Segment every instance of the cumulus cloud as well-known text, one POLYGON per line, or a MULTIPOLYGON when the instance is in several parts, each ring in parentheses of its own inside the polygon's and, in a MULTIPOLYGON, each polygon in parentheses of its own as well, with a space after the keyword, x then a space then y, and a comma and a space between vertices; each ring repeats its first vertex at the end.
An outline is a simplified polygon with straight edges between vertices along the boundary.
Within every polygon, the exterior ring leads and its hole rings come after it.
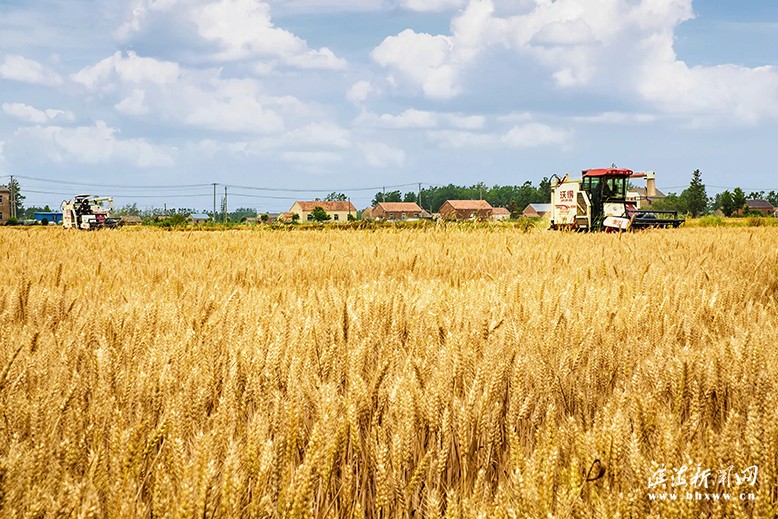
POLYGON ((15 142, 33 146, 51 160, 58 163, 73 162, 84 164, 108 164, 114 162, 124 162, 141 167, 167 167, 175 165, 171 151, 150 143, 143 139, 121 139, 119 130, 109 127, 104 121, 97 121, 95 125, 70 128, 58 126, 40 126, 20 128, 14 135, 15 142))
MULTIPOLYGON (((778 72, 772 67, 745 67, 734 65, 706 66, 690 66, 678 58, 673 47, 674 33, 680 24, 693 18, 692 0, 561 0, 512 3, 500 0, 469 0, 467 8, 452 19, 450 34, 419 34, 409 29, 387 38, 373 50, 372 59, 388 71, 387 81, 398 88, 416 90, 431 99, 448 100, 467 92, 465 79, 476 64, 481 65, 490 49, 503 48, 543 65, 559 89, 601 92, 606 87, 610 96, 631 101, 637 99, 650 103, 665 113, 733 119, 743 123, 754 123, 765 117, 778 117, 778 72), (602 78, 617 79, 604 84, 602 78)), ((432 6, 439 2, 417 0, 422 4, 432 6)))
POLYGON ((75 116, 73 112, 48 108, 50 109, 41 110, 29 105, 21 103, 3 103, 2 108, 5 113, 22 121, 37 124, 42 124, 55 121, 71 122, 75 120, 75 116))
POLYGON ((571 132, 540 123, 529 123, 520 125, 516 125, 503 133, 487 133, 468 131, 446 130, 429 132, 429 138, 443 148, 498 149, 521 148, 534 148, 548 146, 560 146, 566 144, 572 136, 571 132))
POLYGON ((131 52, 125 55, 118 52, 94 65, 82 69, 72 76, 73 81, 92 91, 107 96, 115 96, 117 100, 113 107, 117 112, 132 116, 142 116, 153 113, 159 120, 223 132, 238 132, 263 134, 281 131, 285 125, 283 118, 279 111, 298 113, 306 111, 298 99, 290 96, 274 97, 264 94, 260 83, 253 79, 222 79, 220 69, 198 71, 183 69, 177 63, 138 56, 131 52))
POLYGON ((73 81, 91 90, 103 89, 108 90, 114 89, 118 83, 141 83, 146 82, 159 85, 170 85, 179 79, 181 71, 177 63, 142 57, 131 51, 125 55, 118 51, 111 56, 102 60, 95 65, 84 67, 70 77, 73 81))
POLYGON ((259 73, 266 73, 279 63, 293 68, 343 70, 348 63, 326 47, 315 49, 309 48, 306 42, 288 30, 275 26, 272 20, 270 3, 258 0, 136 0, 129 18, 117 32, 117 37, 124 42, 140 37, 160 20, 164 20, 163 25, 175 26, 177 32, 169 37, 188 40, 182 47, 198 49, 197 58, 222 62, 245 62, 256 61, 255 68, 259 73))
POLYGON ((465 0, 402 0, 399 4, 403 7, 410 10, 422 12, 437 12, 460 8, 465 4, 465 0))
POLYGON ((384 143, 369 142, 359 145, 365 160, 369 167, 378 168, 399 167, 404 165, 406 156, 404 150, 392 147, 384 143))
POLYGON ((58 86, 64 83, 61 76, 52 69, 43 65, 36 61, 28 59, 18 55, 7 55, 0 64, 0 78, 32 84, 47 86, 58 86))
POLYGON ((366 101, 370 94, 378 92, 376 89, 369 81, 361 80, 350 86, 346 95, 346 99, 350 102, 356 104, 360 104, 366 101))

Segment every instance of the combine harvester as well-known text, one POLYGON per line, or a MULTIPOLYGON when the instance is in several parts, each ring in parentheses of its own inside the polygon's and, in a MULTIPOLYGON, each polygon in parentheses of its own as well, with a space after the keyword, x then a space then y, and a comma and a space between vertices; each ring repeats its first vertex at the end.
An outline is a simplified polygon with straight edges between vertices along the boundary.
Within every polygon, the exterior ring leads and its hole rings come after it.
POLYGON ((654 181, 655 177, 653 172, 645 173, 616 168, 584 169, 581 179, 572 179, 567 175, 560 179, 556 174, 551 178, 551 229, 568 229, 580 231, 626 231, 647 228, 676 228, 686 220, 678 217, 677 211, 665 211, 640 208, 641 197, 635 193, 628 193, 628 181, 637 178, 646 178, 646 198, 650 199, 655 193, 654 181))
POLYGON ((100 197, 88 195, 76 195, 74 200, 63 201, 61 205, 63 228, 68 229, 75 227, 80 229, 89 230, 103 228, 114 228, 120 225, 121 219, 111 217, 110 212, 113 211, 113 197, 100 197), (104 206, 107 202, 107 208, 104 206))

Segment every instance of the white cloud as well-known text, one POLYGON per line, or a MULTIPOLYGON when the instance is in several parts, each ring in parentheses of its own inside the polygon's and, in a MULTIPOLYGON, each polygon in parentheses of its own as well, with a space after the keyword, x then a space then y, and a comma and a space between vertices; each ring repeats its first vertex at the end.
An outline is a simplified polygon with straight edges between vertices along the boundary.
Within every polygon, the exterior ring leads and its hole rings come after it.
POLYGON ((360 104, 366 101, 370 94, 377 92, 377 89, 368 81, 363 80, 355 83, 349 87, 345 98, 350 102, 356 104, 360 104))
POLYGON ((392 70, 416 87, 420 87, 426 96, 435 99, 449 99, 460 93, 459 71, 452 63, 453 42, 448 36, 423 34, 407 29, 396 36, 387 37, 379 46, 374 49, 371 55, 375 62, 392 70))
POLYGON ((424 12, 437 12, 460 8, 465 4, 465 0, 402 0, 399 4, 403 7, 410 10, 424 12))
POLYGON ((370 167, 377 168, 399 167, 404 165, 406 156, 404 150, 400 149, 394 148, 384 143, 374 143, 364 143, 360 145, 362 151, 366 162, 370 167))
POLYGON ((382 126, 385 128, 403 129, 418 128, 434 128, 438 126, 438 116, 432 112, 426 112, 422 110, 415 110, 411 108, 397 115, 385 114, 373 118, 374 123, 378 126, 382 126))
POLYGON ((5 113, 22 121, 37 124, 42 124, 57 120, 67 122, 71 122, 75 120, 75 115, 69 111, 54 109, 50 109, 40 110, 32 106, 21 103, 3 103, 2 108, 5 113))
POLYGON ((659 120, 656 115, 640 113, 608 112, 586 116, 577 116, 572 118, 573 121, 585 123, 606 124, 619 124, 642 123, 650 123, 659 120))
POLYGON ((134 89, 131 94, 123 99, 113 107, 119 112, 130 115, 144 115, 149 112, 149 108, 145 102, 145 91, 138 89, 134 89))
POLYGON ((0 172, 7 172, 9 169, 8 163, 5 157, 4 153, 5 141, 0 141, 0 172))
POLYGON ((168 167, 174 164, 172 151, 150 143, 143 139, 119 139, 119 130, 109 127, 104 121, 97 121, 94 126, 70 128, 58 126, 40 126, 21 128, 15 134, 14 140, 28 143, 55 162, 73 162, 85 164, 109 164, 113 162, 126 162, 142 168, 147 167, 168 167))
POLYGON ((49 86, 58 86, 64 83, 62 77, 50 68, 43 65, 36 61, 28 59, 18 55, 6 55, 0 67, 0 78, 38 85, 49 86))
POLYGON ((143 40, 146 32, 153 32, 157 25, 172 26, 172 38, 177 40, 179 49, 197 48, 197 60, 213 60, 223 62, 254 62, 253 67, 258 74, 266 74, 279 64, 302 69, 318 69, 341 70, 347 67, 347 62, 326 47, 311 50, 305 41, 286 29, 275 26, 272 20, 270 3, 259 0, 135 0, 128 18, 115 33, 120 41, 128 42, 135 38, 143 40), (203 48, 204 43, 211 48, 203 48))
POLYGON ((118 83, 149 83, 159 85, 167 85, 175 83, 180 77, 181 71, 177 63, 142 57, 131 51, 125 56, 118 51, 111 56, 102 60, 93 66, 84 67, 71 77, 73 81, 93 90, 101 89, 108 90, 114 89, 118 83))
MULTIPOLYGON (((672 46, 677 26, 693 17, 692 0, 540 0, 520 3, 497 0, 469 0, 467 8, 452 19, 450 34, 421 34, 408 30, 387 38, 372 51, 373 61, 388 70, 388 82, 401 90, 411 88, 432 99, 449 100, 467 92, 466 75, 476 64, 484 68, 488 49, 504 48, 544 66, 559 88, 601 93, 605 88, 610 97, 631 102, 637 99, 649 102, 664 112, 692 117, 715 117, 750 124, 766 117, 778 117, 778 71, 771 67, 745 67, 733 65, 691 67, 677 57, 672 46)), ((424 2, 418 0, 419 7, 449 4, 446 0, 424 2)), ((406 4, 418 5, 416 0, 406 0, 406 4)))
POLYGON ((431 141, 436 142, 441 148, 497 149, 526 148, 534 148, 548 146, 561 146, 567 143, 572 136, 571 132, 554 128, 548 125, 539 123, 529 123, 514 126, 504 133, 484 133, 480 132, 448 130, 438 131, 431 131, 428 135, 431 141))

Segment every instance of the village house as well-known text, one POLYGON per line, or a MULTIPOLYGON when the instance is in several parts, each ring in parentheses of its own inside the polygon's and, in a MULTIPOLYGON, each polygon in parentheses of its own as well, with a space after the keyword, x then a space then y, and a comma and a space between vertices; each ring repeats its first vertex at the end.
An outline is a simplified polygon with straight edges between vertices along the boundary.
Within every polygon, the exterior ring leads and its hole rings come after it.
POLYGON ((550 214, 552 208, 551 204, 531 203, 525 209, 522 214, 523 217, 530 217, 541 218, 546 216, 550 214))
POLYGON ((10 216, 11 215, 10 194, 10 188, 6 186, 0 186, 0 224, 5 224, 10 216))
POLYGON ((354 205, 349 201, 296 201, 289 210, 290 213, 298 214, 300 223, 313 221, 312 213, 315 207, 321 207, 327 214, 330 218, 330 221, 339 222, 344 222, 348 221, 349 216, 356 219, 357 211, 354 205))
POLYGON ((210 215, 203 213, 194 213, 192 214, 191 214, 189 218, 190 218, 192 223, 197 224, 205 223, 209 221, 210 221, 210 215))
POLYGON ((373 218, 373 207, 367 207, 361 211, 360 218, 362 220, 372 220, 373 218))
POLYGON ((443 219, 452 220, 462 220, 473 219, 484 220, 490 218, 493 210, 492 206, 484 200, 448 200, 440 208, 439 213, 443 219))
POLYGON ((416 202, 379 202, 371 211, 371 218, 379 220, 397 220, 418 219, 422 217, 423 210, 416 202))
POLYGON ((495 207, 492 211, 492 219, 496 221, 501 221, 510 219, 511 215, 510 211, 506 208, 502 207, 495 207))
MULTIPOLYGON (((752 200, 754 199, 747 199, 746 202, 746 208, 749 213, 758 213, 764 216, 773 216, 776 209, 769 201, 760 199, 752 200)), ((734 214, 743 214, 743 210, 739 210, 734 214)))

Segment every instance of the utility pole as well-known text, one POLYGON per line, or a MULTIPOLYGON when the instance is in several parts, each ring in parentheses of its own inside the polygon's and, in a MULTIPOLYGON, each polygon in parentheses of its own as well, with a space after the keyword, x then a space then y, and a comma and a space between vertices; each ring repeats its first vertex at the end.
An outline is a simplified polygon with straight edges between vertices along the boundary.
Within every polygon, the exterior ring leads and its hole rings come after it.
POLYGON ((16 205, 14 183, 14 179, 13 175, 10 175, 9 187, 10 189, 10 218, 16 218, 16 205))
POLYGON ((382 202, 383 202, 387 201, 385 199, 385 193, 386 189, 384 186, 382 189, 382 202))
POLYGON ((421 194, 421 184, 419 181, 418 186, 418 188, 417 201, 420 208, 422 207, 421 194))
POLYGON ((213 182, 215 183, 212 183, 213 189, 213 217, 214 223, 216 220, 216 189, 217 183, 213 182))

